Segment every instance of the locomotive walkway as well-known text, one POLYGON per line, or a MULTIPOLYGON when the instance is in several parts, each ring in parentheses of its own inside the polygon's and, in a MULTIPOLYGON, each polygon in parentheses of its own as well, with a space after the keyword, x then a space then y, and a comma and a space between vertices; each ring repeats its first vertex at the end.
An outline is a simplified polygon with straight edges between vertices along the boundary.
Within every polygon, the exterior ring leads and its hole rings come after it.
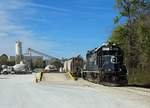
POLYGON ((77 81, 70 80, 66 77, 64 73, 52 73, 48 75, 47 74, 47 78, 50 80, 48 82, 46 78, 45 81, 38 83, 34 83, 33 81, 34 75, 10 75, 4 76, 0 75, 0 107, 3 108, 150 108, 150 90, 148 89, 129 87, 108 87, 91 83, 80 79, 77 81))

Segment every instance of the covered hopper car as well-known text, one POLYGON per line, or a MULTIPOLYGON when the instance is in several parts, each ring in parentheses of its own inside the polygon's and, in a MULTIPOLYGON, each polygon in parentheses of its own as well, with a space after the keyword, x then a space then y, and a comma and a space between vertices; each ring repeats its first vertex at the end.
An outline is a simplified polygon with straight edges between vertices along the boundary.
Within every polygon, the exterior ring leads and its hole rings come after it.
POLYGON ((77 79, 77 78, 81 76, 81 73, 83 65, 83 59, 79 56, 75 57, 73 57, 69 59, 64 62, 64 71, 70 73, 75 79, 76 81, 77 79))

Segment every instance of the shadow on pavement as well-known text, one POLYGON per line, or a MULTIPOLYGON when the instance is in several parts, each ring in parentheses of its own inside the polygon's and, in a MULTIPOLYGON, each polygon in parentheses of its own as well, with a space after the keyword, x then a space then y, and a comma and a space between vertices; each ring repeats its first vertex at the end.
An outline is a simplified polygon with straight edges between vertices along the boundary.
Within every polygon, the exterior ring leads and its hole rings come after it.
POLYGON ((0 79, 10 79, 6 77, 5 77, 1 77, 0 79))
POLYGON ((145 84, 141 85, 135 84, 129 84, 126 86, 131 87, 136 87, 145 88, 149 88, 150 90, 150 84, 145 84))

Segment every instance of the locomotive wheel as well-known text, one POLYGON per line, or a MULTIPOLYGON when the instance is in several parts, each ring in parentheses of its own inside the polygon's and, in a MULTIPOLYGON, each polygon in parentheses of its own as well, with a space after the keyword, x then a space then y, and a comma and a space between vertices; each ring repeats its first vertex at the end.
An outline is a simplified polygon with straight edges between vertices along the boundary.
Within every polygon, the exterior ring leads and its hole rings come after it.
POLYGON ((97 84, 100 84, 100 74, 97 74, 97 84))
POLYGON ((86 79, 86 73, 84 71, 82 74, 82 78, 85 79, 86 79))

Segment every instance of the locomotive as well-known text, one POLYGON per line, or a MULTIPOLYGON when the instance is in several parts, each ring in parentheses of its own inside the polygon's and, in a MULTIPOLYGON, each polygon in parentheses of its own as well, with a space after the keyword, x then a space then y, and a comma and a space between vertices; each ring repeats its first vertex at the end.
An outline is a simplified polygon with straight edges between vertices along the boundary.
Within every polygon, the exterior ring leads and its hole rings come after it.
POLYGON ((107 44, 100 46, 102 47, 96 48, 87 52, 86 57, 86 64, 85 68, 82 73, 83 80, 84 79, 85 79, 95 83, 100 83, 104 85, 115 86, 126 85, 128 82, 127 75, 127 71, 126 67, 123 63, 123 51, 118 45, 110 43, 107 43, 107 44))
POLYGON ((78 56, 77 57, 73 57, 69 59, 64 62, 64 71, 70 74, 71 74, 72 77, 76 80, 79 78, 77 77, 81 77, 81 73, 83 65, 83 61, 82 57, 78 56))

